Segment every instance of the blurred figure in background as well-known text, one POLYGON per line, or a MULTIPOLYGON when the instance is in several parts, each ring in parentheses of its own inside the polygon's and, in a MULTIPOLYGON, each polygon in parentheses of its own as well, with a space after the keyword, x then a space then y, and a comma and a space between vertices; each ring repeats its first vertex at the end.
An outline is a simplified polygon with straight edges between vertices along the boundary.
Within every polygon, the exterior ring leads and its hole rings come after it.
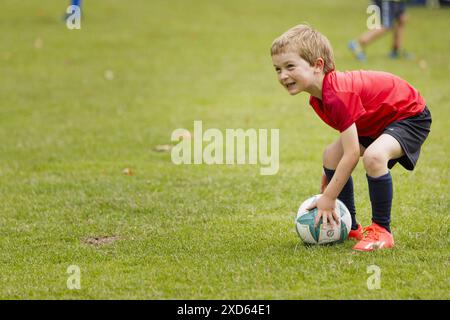
POLYGON ((366 61, 367 59, 365 52, 366 47, 381 36, 391 31, 393 32, 393 44, 389 56, 394 59, 401 57, 406 58, 411 58, 411 55, 402 49, 405 28, 407 17, 406 12, 406 0, 377 0, 373 2, 379 8, 381 24, 379 28, 370 30, 364 33, 357 39, 351 40, 348 45, 349 48, 358 60, 362 61, 366 61))

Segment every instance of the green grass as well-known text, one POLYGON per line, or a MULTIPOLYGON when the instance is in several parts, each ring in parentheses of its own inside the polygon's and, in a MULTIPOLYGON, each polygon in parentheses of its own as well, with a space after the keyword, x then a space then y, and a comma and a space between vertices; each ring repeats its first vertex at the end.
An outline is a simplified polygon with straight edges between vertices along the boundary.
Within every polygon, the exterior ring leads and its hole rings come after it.
MULTIPOLYGON (((449 164, 450 138, 448 74, 450 70, 449 10, 409 9, 410 18, 404 46, 416 56, 412 61, 392 61, 387 58, 390 36, 369 47, 369 64, 361 65, 347 52, 346 42, 365 30, 365 2, 336 1, 159 1, 135 0, 131 2, 107 0, 86 1, 82 30, 69 31, 60 20, 65 7, 58 1, 3 1, 0 13, 0 245, 0 298, 7 299, 440 299, 450 299, 449 262, 449 164), (432 131, 423 148, 417 169, 412 173, 397 167, 392 170, 394 182, 393 232, 397 246, 392 250, 355 254, 349 241, 337 246, 306 247, 299 243, 293 223, 298 204, 319 190, 322 149, 338 135, 321 122, 307 103, 307 94, 292 98, 278 85, 269 54, 271 40, 292 26, 306 20, 329 37, 334 47, 338 70, 362 68, 389 71, 406 79, 421 91, 433 115, 432 131), (172 165, 170 154, 153 152, 154 145, 171 143, 170 134, 176 128, 193 129, 193 120, 202 120, 204 128, 280 128, 280 170, 275 176, 260 176, 258 166, 172 165), (81 290, 67 290, 67 267, 74 264, 81 268, 81 290), (370 264, 381 267, 381 290, 368 290, 366 284, 370 264), (95 246, 84 243, 87 237, 117 236, 121 239, 110 244, 95 246), (106 70, 114 72, 114 80, 104 79, 106 70), (130 167, 134 174, 128 177, 121 172, 130 167)), ((370 207, 363 167, 359 164, 354 175, 359 220, 364 224, 370 223, 370 207)))

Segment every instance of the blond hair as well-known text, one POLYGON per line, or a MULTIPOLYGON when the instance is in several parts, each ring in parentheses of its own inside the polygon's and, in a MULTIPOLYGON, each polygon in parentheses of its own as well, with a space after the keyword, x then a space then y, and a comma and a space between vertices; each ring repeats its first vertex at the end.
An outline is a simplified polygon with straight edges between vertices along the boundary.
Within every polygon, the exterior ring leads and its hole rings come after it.
POLYGON ((285 53, 289 51, 293 51, 299 54, 299 56, 313 66, 318 58, 322 58, 324 61, 324 66, 323 70, 325 74, 335 69, 333 50, 329 41, 325 36, 308 25, 300 24, 290 29, 274 40, 271 47, 271 56, 278 54, 285 53))

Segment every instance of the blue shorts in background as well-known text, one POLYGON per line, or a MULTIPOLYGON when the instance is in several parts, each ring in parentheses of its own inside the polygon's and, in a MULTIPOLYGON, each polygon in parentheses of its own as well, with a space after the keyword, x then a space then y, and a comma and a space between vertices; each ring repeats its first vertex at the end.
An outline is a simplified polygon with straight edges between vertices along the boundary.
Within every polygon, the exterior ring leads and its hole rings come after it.
POLYGON ((392 28, 394 24, 395 20, 397 20, 401 14, 405 13, 406 6, 405 1, 377 0, 373 3, 380 8, 381 22, 382 26, 386 28, 392 28))

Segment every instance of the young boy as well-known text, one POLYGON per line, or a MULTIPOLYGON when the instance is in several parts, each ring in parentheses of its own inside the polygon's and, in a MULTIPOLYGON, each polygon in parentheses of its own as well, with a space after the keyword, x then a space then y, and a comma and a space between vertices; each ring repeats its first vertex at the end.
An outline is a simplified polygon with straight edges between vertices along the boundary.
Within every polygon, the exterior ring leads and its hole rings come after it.
POLYGON ((324 176, 322 196, 308 209, 317 208, 316 226, 321 217, 325 227, 328 221, 333 224, 338 221, 334 208, 336 199, 342 200, 352 214, 352 228, 348 237, 359 241, 352 249, 364 251, 393 247, 394 241, 390 228, 390 219, 393 194, 392 180, 389 169, 398 162, 408 170, 413 170, 418 160, 420 149, 430 130, 431 116, 420 93, 405 81, 389 73, 372 71, 336 72, 335 68, 332 48, 327 38, 309 26, 305 25, 297 25, 272 42, 271 53, 273 62, 280 83, 292 96, 304 91, 310 94, 310 105, 324 122, 340 132, 340 138, 326 148, 323 157, 324 176), (361 155, 367 177, 372 208, 372 224, 364 229, 356 221, 352 178, 351 174, 358 162, 361 155))

